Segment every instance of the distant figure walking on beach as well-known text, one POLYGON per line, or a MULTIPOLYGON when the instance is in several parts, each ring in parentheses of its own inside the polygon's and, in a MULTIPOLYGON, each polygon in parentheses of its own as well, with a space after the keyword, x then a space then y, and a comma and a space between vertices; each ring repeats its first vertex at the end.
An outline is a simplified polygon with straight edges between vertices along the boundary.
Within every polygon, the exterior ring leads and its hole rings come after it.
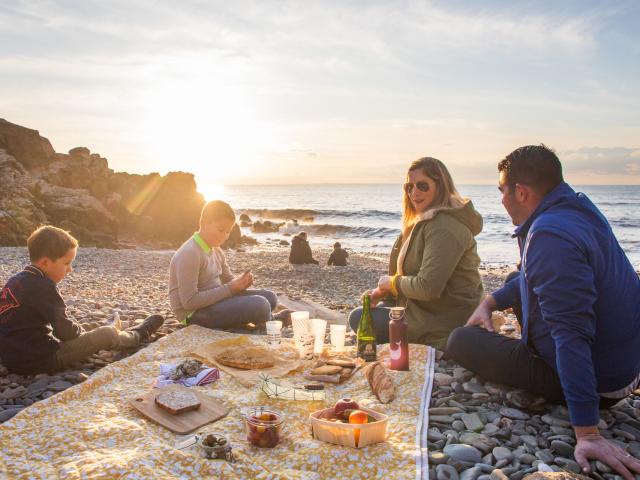
POLYGON ((122 331, 118 325, 104 325, 87 332, 66 314, 66 305, 57 286, 72 270, 79 243, 68 231, 48 225, 37 229, 28 237, 27 246, 31 263, 20 272, 10 278, 0 293, 0 352, 3 364, 13 373, 26 374, 48 373, 69 368, 76 363, 85 361, 91 355, 101 350, 124 350, 136 347, 150 338, 165 321, 161 315, 151 315, 137 327, 122 331))
POLYGON ((334 249, 329 258, 326 265, 333 266, 347 266, 347 259, 349 255, 347 251, 340 246, 342 245, 338 242, 334 242, 334 249))
POLYGON ((640 280, 614 235, 606 218, 584 194, 575 192, 563 179, 561 163, 555 153, 543 145, 519 147, 498 164, 499 184, 503 204, 513 222, 521 254, 520 272, 511 275, 504 287, 485 297, 468 320, 467 325, 451 332, 446 355, 487 380, 527 390, 552 402, 566 402, 577 441, 574 452, 575 459, 586 473, 590 470, 589 459, 605 462, 626 479, 633 480, 632 471, 640 474, 640 462, 611 440, 599 434, 599 408, 608 408, 640 387, 640 280), (521 323, 522 339, 510 339, 492 331, 491 312, 512 307, 521 323))
MULTIPOLYGON (((471 201, 460 196, 445 165, 437 159, 426 157, 414 161, 409 168, 404 186, 402 232, 392 248, 389 265, 389 274, 379 278, 378 286, 372 293, 372 301, 383 300, 372 311, 379 343, 388 343, 389 306, 406 306, 406 317, 409 324, 409 341, 443 348, 451 331, 465 322, 482 297, 483 289, 478 269, 480 261, 477 252, 475 236, 480 233, 483 223, 481 215, 475 210, 471 201)), ((351 327, 356 331, 361 314, 361 307, 351 312, 349 320, 351 327)))
POLYGON ((169 295, 171 306, 178 320, 188 325, 194 324, 213 329, 232 329, 245 327, 248 323, 259 324, 272 319, 271 311, 277 306, 277 296, 269 290, 248 289, 254 281, 250 270, 235 278, 227 263, 224 253, 220 247, 229 236, 235 223, 235 212, 226 202, 215 200, 204 205, 201 214, 199 230, 176 251, 170 263, 169 295))
POLYGON ((297 235, 292 238, 291 247, 289 258, 289 262, 292 264, 319 264, 319 262, 313 258, 312 252, 308 242, 306 232, 302 231, 297 235))

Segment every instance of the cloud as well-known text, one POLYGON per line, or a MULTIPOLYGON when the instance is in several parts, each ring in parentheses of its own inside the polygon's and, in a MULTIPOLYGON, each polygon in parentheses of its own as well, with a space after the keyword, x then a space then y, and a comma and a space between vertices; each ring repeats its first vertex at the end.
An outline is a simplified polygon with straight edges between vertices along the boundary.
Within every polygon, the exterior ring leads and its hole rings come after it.
POLYGON ((567 150, 558 152, 559 157, 563 163, 564 169, 574 175, 583 174, 591 174, 617 176, 626 175, 635 176, 640 175, 640 148, 614 147, 616 148, 594 147, 583 147, 575 150, 567 150))

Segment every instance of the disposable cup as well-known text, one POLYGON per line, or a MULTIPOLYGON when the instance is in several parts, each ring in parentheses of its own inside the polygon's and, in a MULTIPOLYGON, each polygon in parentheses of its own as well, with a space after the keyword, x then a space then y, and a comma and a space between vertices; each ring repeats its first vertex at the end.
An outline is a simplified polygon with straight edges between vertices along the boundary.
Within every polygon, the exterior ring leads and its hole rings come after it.
POLYGON ((312 331, 315 337, 314 344, 314 354, 321 354, 323 349, 325 337, 327 321, 320 319, 312 319, 312 331))
POLYGON ((346 325, 332 324, 330 327, 330 338, 331 344, 335 351, 339 352, 344 351, 345 338, 346 334, 346 325))
POLYGON ((282 321, 272 320, 272 321, 266 321, 267 341, 270 346, 276 346, 280 345, 281 341, 281 337, 282 321))
POLYGON ((291 313, 291 320, 295 339, 304 333, 309 333, 310 329, 311 323, 309 319, 309 311, 297 311, 291 313))

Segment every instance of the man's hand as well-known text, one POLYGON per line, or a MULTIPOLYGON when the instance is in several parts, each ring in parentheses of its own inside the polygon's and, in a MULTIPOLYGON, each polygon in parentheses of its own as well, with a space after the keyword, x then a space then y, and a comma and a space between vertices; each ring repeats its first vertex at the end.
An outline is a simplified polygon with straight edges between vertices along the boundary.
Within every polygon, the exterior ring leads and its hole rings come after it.
POLYGON ((253 277, 251 271, 246 271, 246 272, 230 281, 229 284, 232 294, 237 294, 245 290, 251 286, 253 282, 253 277))
POLYGON ((598 460, 606 464, 613 469, 626 480, 634 480, 634 476, 633 472, 640 475, 640 461, 625 451, 613 442, 606 439, 599 434, 596 427, 575 427, 577 443, 575 447, 574 454, 576 461, 580 466, 585 474, 591 472, 589 459, 598 460), (581 433, 581 429, 589 433, 581 433))
POLYGON ((494 331, 491 319, 492 315, 492 312, 497 306, 495 301, 491 295, 487 295, 481 302, 469 318, 465 325, 466 326, 479 326, 491 332, 494 331))

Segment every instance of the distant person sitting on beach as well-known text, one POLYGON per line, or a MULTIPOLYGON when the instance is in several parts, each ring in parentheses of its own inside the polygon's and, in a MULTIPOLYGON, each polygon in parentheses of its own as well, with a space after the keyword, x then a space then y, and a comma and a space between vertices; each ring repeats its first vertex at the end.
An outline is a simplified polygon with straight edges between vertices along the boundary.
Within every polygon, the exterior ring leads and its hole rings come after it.
MULTIPOLYGON (((480 214, 476 212, 471 201, 460 196, 445 165, 437 159, 426 157, 415 161, 410 165, 404 185, 402 231, 391 252, 388 275, 381 277, 372 295, 372 305, 383 299, 372 311, 379 343, 388 343, 389 306, 406 306, 406 316, 409 326, 408 341, 443 348, 449 334, 454 328, 463 325, 482 297, 483 289, 478 269, 480 261, 477 252, 475 236, 481 231, 483 222, 480 214)), ((351 312, 349 320, 351 327, 356 331, 361 314, 361 307, 351 312)))
POLYGON ((313 258, 311 249, 307 240, 307 233, 303 231, 292 238, 291 247, 289 258, 289 262, 292 264, 314 264, 318 265, 320 263, 313 258))
POLYGON ((349 255, 347 251, 340 246, 342 245, 338 242, 334 242, 334 249, 330 256, 328 260, 327 265, 332 266, 347 266, 347 259, 349 255))
POLYGON ((231 329, 242 328, 251 322, 255 325, 271 320, 272 316, 271 312, 277 306, 277 296, 269 290, 249 289, 253 282, 253 276, 249 270, 234 278, 220 245, 228 238, 235 223, 235 212, 226 202, 215 200, 205 204, 201 213, 199 230, 178 249, 173 256, 170 263, 169 295, 171 306, 177 319, 188 325, 194 324, 213 329, 231 329))
POLYGON ((120 350, 135 347, 146 340, 163 324, 164 318, 159 315, 150 316, 139 326, 127 331, 120 331, 117 326, 102 326, 88 332, 67 316, 65 303, 56 286, 71 272, 78 246, 77 240, 66 231, 52 226, 42 226, 33 232, 27 240, 28 251, 31 263, 20 272, 10 278, 0 293, 0 353, 3 364, 12 372, 22 374, 48 373, 68 368, 75 363, 83 361, 100 350, 120 350))
POLYGON ((543 145, 519 147, 498 164, 499 188, 502 193, 502 203, 513 222, 521 254, 520 272, 511 275, 504 287, 485 297, 467 321, 467 326, 452 331, 447 348, 447 356, 488 380, 526 390, 553 402, 566 402, 577 441, 574 452, 575 459, 584 471, 589 471, 589 459, 604 461, 626 479, 634 479, 629 470, 640 473, 640 463, 613 441, 599 434, 599 408, 606 408, 620 401, 640 386, 640 280, 614 235, 605 217, 584 194, 575 192, 563 179, 561 163, 555 153, 543 145), (512 307, 521 324, 522 339, 511 339, 493 332, 491 318, 493 310, 503 310, 512 307))

